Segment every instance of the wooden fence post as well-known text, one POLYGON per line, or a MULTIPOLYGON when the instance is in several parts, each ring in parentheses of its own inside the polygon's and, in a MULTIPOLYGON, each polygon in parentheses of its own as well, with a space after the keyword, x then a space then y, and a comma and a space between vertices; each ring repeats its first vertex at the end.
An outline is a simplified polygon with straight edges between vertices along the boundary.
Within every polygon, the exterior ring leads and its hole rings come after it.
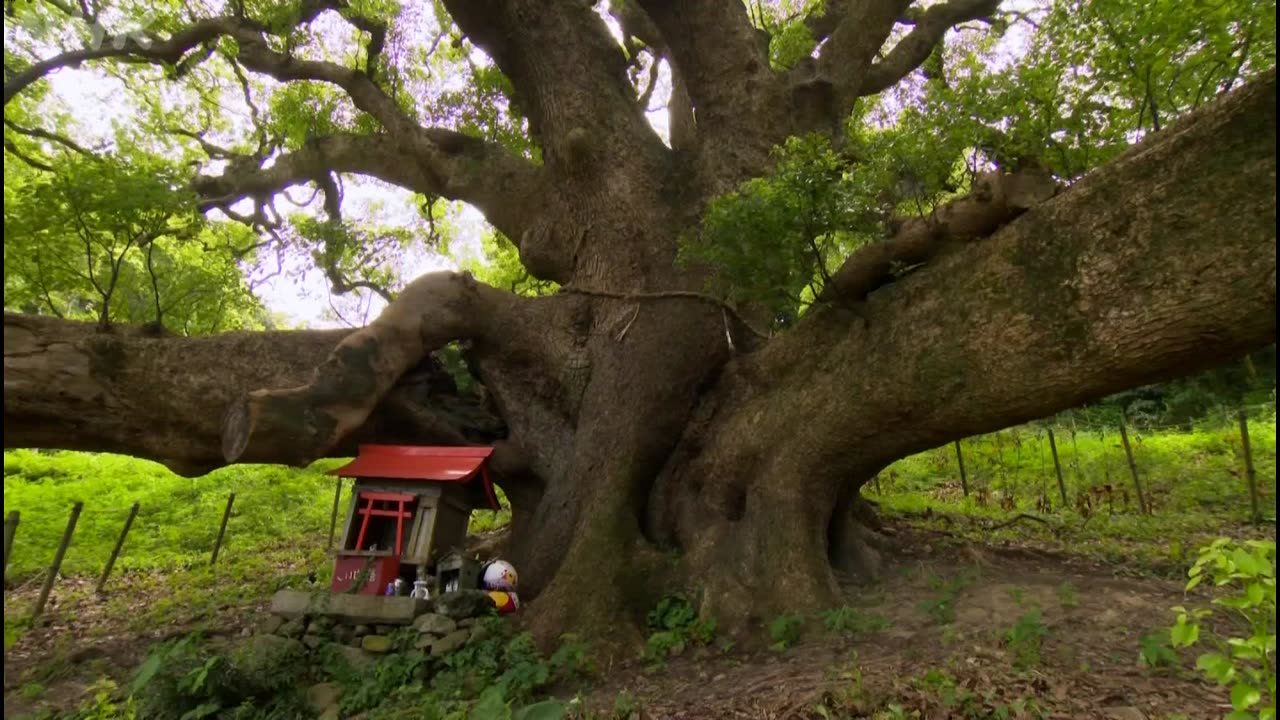
POLYGON ((1073 467, 1078 484, 1084 486, 1084 477, 1080 467, 1080 458, 1077 437, 1078 430, 1073 412, 1070 416, 1071 422, 1070 434, 1073 451, 1073 467))
POLYGON ((1246 475, 1250 497, 1252 522, 1256 525, 1261 522, 1256 481, 1256 473, 1252 458, 1250 440, 1248 431, 1247 416, 1245 410, 1241 409, 1238 412, 1238 419, 1241 435, 1243 451, 1246 469, 1246 475))
POLYGON ((228 499, 217 537, 212 551, 211 560, 211 566, 215 565, 228 523, 235 497, 235 493, 230 493, 228 499))
POLYGON ((76 502, 73 507, 63 536, 32 612, 31 618, 32 622, 41 615, 45 606, 73 535, 79 517, 83 509, 83 502, 76 502))
MULTIPOLYGON (((1000 432, 997 431, 993 434, 996 451, 996 457, 997 473, 1001 487, 1001 492, 1008 496, 1008 482, 1006 474, 1006 468, 1003 461, 1003 447, 1000 432)), ((988 489, 990 484, 988 480, 988 489)))
POLYGON ((1055 435, 1051 426, 1048 430, 1048 437, 1058 485, 1062 506, 1064 509, 1068 504, 1063 475, 1056 446, 1055 435))
POLYGON ((7 568, 10 558, 16 532, 20 519, 20 512, 15 510, 8 513, 5 520, 4 533, 4 575, 7 580, 7 568))
POLYGON ((1126 422, 1122 419, 1120 425, 1120 430, 1123 447, 1126 454, 1128 464, 1136 490, 1140 511, 1144 514, 1149 514, 1148 506, 1139 477, 1138 471, 1126 428, 1126 422))
POLYGON ((331 515, 331 519, 327 544, 325 549, 332 549, 334 540, 337 520, 339 511, 343 480, 340 476, 336 480, 334 499, 331 515))
POLYGON ((955 440, 954 445, 959 468, 960 478, 962 485, 962 490, 965 497, 969 497, 969 491, 961 447, 960 440, 955 440))
POLYGON ((128 533, 140 508, 140 502, 135 502, 132 507, 116 543, 99 580, 97 584, 95 592, 101 594, 125 542, 128 533))

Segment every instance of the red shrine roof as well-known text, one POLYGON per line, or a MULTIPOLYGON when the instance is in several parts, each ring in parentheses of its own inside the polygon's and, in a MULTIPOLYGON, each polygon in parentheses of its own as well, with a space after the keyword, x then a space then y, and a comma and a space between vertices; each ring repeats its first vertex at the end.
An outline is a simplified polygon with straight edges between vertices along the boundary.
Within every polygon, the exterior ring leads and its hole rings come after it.
POLYGON ((391 479, 465 483, 479 475, 482 479, 485 491, 493 508, 498 509, 486 463, 493 451, 492 447, 444 447, 422 446, 360 445, 357 458, 351 462, 328 473, 342 477, 391 479))
POLYGON ((485 461, 492 453, 492 447, 445 447, 377 445, 360 445, 357 457, 352 462, 329 473, 343 477, 359 477, 401 479, 415 479, 448 482, 468 482, 481 469, 485 461))

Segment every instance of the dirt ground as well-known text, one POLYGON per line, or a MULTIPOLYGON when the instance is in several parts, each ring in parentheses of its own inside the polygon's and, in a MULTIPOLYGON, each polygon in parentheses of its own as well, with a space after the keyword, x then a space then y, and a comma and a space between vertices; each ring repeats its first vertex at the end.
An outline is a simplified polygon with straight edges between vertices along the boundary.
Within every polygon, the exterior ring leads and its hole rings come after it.
POLYGON ((783 651, 767 650, 748 655, 710 651, 671 661, 667 669, 653 673, 617 671, 613 682, 590 695, 590 706, 611 713, 625 690, 645 720, 712 718, 790 719, 883 717, 954 718, 1104 718, 1114 720, 1220 718, 1231 709, 1226 692, 1196 678, 1191 657, 1155 671, 1139 662, 1140 638, 1172 623, 1171 606, 1190 603, 1179 582, 1116 576, 1106 567, 1057 556, 972 546, 944 547, 946 538, 915 537, 876 586, 846 586, 849 605, 886 620, 884 629, 849 639, 833 639, 819 627, 795 647, 783 651), (1039 608, 1045 633, 1036 659, 1019 664, 1005 634, 1033 608, 1039 608), (954 621, 941 625, 921 606, 940 595, 938 587, 955 578, 969 578, 954 600, 954 621))
MULTIPOLYGON (((721 718, 786 719, 877 717, 960 718, 1108 718, 1114 720, 1221 717, 1229 708, 1225 691, 1197 680, 1189 658, 1155 671, 1139 663, 1140 638, 1171 623, 1170 606, 1189 603, 1177 581, 1117 576, 1110 568, 1070 558, 959 543, 940 535, 904 532, 898 545, 907 549, 887 562, 884 576, 875 585, 847 585, 847 601, 861 617, 876 618, 876 628, 850 637, 826 633, 820 620, 809 620, 801 640, 792 647, 745 652, 721 647, 703 648, 672 659, 664 670, 645 669, 638 663, 605 669, 595 686, 584 695, 584 706, 607 718, 627 707, 641 720, 721 718), (1006 635, 1038 608, 1040 621, 1022 623, 1040 642, 1011 647, 1006 635)), ((5 718, 47 707, 74 708, 95 676, 135 667, 155 639, 183 634, 187 627, 158 628, 142 636, 92 626, 93 616, 80 613, 74 627, 57 622, 28 632, 5 656, 5 718), (26 697, 22 688, 35 680, 46 687, 40 699, 26 697)), ((253 608, 228 608, 220 632, 229 635, 244 633, 255 617, 253 608)))

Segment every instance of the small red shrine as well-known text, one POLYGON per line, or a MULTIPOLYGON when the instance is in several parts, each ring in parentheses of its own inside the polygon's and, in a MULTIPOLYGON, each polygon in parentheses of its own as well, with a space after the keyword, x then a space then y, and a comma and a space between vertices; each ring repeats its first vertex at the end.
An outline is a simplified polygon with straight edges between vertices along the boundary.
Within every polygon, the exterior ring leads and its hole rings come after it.
POLYGON ((331 591, 382 595, 387 585, 402 577, 410 586, 415 579, 427 580, 441 554, 462 548, 473 508, 499 509, 487 463, 493 449, 489 447, 450 447, 362 445, 355 460, 329 474, 356 479, 337 555, 331 591))

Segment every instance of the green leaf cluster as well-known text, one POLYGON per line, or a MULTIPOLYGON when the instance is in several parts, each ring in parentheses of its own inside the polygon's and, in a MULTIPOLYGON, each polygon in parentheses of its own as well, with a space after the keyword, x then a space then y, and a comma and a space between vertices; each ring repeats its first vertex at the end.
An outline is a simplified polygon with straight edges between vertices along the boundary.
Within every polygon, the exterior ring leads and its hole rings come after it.
POLYGON ((1252 540, 1241 542, 1221 538, 1202 548, 1196 562, 1189 571, 1188 592, 1205 582, 1216 586, 1220 593, 1212 602, 1243 623, 1245 634, 1220 637, 1204 621, 1212 611, 1174 607, 1177 619, 1169 632, 1174 647, 1190 647, 1207 640, 1217 646, 1218 650, 1204 653, 1197 658, 1196 668, 1217 684, 1231 687, 1232 711, 1226 715, 1227 720, 1273 720, 1276 715, 1276 541, 1252 540))
POLYGON ((682 594, 671 594, 663 597, 655 607, 647 614, 646 621, 647 628, 650 632, 643 655, 650 667, 657 668, 664 666, 667 659, 681 654, 691 646, 708 645, 715 638, 716 622, 714 618, 701 619, 690 598, 682 594))
POLYGON ((171 163, 131 147, 115 153, 91 156, 69 151, 55 157, 53 172, 40 171, 20 162, 5 163, 4 218, 5 307, 9 310, 50 314, 75 319, 89 319, 104 323, 157 323, 172 333, 201 334, 225 329, 261 327, 266 316, 259 302, 250 294, 234 250, 253 245, 252 235, 241 226, 211 223, 197 211, 185 171, 171 163))
POLYGON ((481 258, 470 257, 460 263, 462 269, 468 271, 479 280, 494 287, 504 289, 518 295, 529 297, 550 295, 558 291, 558 284, 533 277, 520 261, 518 249, 513 242, 500 232, 490 229, 481 234, 481 258))
MULTIPOLYGON (((896 219, 928 216, 939 204, 965 192, 976 174, 997 169, 1043 167, 1067 184, 1118 155, 1138 139, 1275 64, 1275 3, 1244 0, 1132 3, 1121 0, 1061 0, 1028 16, 1005 13, 983 31, 956 32, 924 63, 922 80, 915 76, 879 97, 864 99, 848 119, 844 134, 832 143, 817 135, 791 138, 775 149, 773 170, 712 201, 699 231, 681 239, 681 260, 709 271, 708 291, 726 300, 764 306, 783 324, 806 310, 840 262, 860 246, 891 235, 896 219)), ((788 67, 812 51, 812 39, 797 16, 761 12, 757 23, 771 32, 771 59, 776 67, 788 67)))

